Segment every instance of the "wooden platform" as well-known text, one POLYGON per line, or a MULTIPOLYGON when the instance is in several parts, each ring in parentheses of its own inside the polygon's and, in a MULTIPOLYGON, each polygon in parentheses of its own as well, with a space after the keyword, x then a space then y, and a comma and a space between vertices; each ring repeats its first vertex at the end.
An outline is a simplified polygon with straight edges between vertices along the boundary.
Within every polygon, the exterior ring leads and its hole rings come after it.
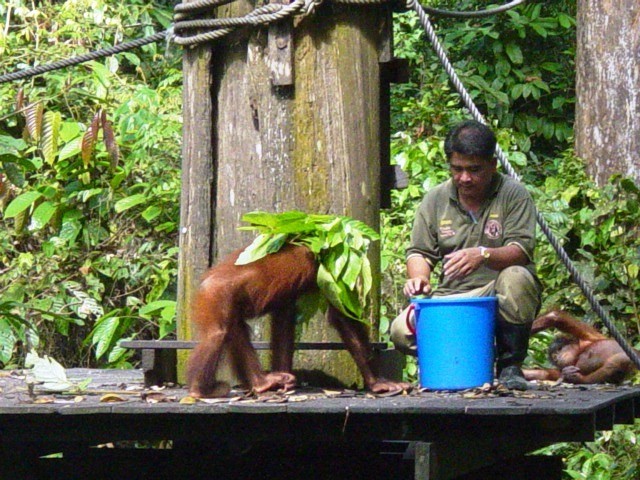
POLYGON ((30 396, 22 377, 1 376, 0 423, 3 478, 290 478, 382 478, 485 478, 479 468, 493 468, 486 478, 560 478, 558 460, 523 457, 527 453, 556 442, 592 440, 596 431, 611 429, 614 424, 632 423, 640 414, 640 387, 609 387, 539 386, 537 390, 522 392, 472 390, 461 392, 418 392, 408 395, 378 397, 361 392, 341 391, 331 392, 305 387, 286 395, 273 394, 256 397, 239 392, 232 398, 210 402, 182 403, 187 395, 185 389, 171 388, 156 392, 142 388, 143 378, 141 371, 71 370, 68 374, 71 379, 93 379, 86 392, 75 396, 48 395, 39 391, 30 396), (534 477, 519 476, 547 464, 547 471, 534 477), (134 449, 132 441, 162 448, 134 449), (519 473, 504 473, 505 469, 525 470, 519 473), (40 457, 57 453, 53 459, 40 457), (117 448, 93 448, 99 445, 117 448))

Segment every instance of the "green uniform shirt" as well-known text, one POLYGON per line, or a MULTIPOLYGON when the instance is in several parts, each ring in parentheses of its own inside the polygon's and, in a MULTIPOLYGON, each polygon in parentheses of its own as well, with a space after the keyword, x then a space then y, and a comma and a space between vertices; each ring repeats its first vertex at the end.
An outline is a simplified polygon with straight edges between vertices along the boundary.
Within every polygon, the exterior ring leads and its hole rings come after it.
MULTIPOLYGON (((418 209, 413 227, 410 246, 407 250, 407 257, 419 255, 425 258, 432 268, 447 254, 461 249, 482 246, 493 248, 516 244, 525 252, 530 261, 526 267, 535 277, 535 266, 532 261, 535 243, 536 216, 535 207, 530 195, 522 185, 510 177, 497 173, 491 183, 488 196, 475 218, 461 206, 458 200, 457 189, 451 179, 435 187, 426 194, 418 209)), ((441 275, 438 287, 438 293, 444 295, 460 293, 484 286, 497 277, 498 271, 482 266, 477 270, 463 278, 452 280, 441 275)))

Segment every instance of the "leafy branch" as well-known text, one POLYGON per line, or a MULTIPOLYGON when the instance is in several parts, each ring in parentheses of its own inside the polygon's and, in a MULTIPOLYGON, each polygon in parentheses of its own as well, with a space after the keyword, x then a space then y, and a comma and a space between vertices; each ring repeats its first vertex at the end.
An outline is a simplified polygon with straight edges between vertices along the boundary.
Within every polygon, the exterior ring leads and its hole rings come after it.
MULTIPOLYGON (((243 230, 256 230, 261 233, 242 253, 235 264, 242 265, 255 261, 271 253, 279 251, 282 246, 288 243, 307 246, 319 262, 317 278, 318 287, 328 302, 349 318, 362 321, 372 283, 371 269, 367 254, 370 243, 379 239, 379 235, 363 222, 344 216, 309 214, 297 211, 291 211, 279 214, 274 214, 263 212, 252 212, 243 216, 242 220, 252 225, 239 228, 243 230)), ((299 316, 306 320, 322 305, 316 299, 305 297, 297 307, 299 316)))

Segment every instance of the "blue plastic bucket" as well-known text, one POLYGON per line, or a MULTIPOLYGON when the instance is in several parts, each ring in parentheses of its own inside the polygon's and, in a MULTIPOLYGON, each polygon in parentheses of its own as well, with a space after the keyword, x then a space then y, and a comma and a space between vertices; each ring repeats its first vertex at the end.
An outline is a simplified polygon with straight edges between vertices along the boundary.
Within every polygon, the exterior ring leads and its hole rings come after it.
POLYGON ((413 299, 416 322, 416 337, 418 352, 419 379, 421 387, 436 390, 458 390, 480 386, 493 380, 494 348, 494 335, 497 297, 444 298, 413 299))

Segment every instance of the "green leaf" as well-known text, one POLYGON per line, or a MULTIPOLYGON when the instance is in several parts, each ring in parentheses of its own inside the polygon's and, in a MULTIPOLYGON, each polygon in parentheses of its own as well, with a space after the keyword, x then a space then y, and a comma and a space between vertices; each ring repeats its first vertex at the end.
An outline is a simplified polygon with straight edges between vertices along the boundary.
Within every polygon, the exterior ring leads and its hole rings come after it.
POLYGON ((60 150, 58 156, 58 160, 62 161, 77 155, 81 152, 82 137, 76 137, 64 145, 60 150))
POLYGON ((265 234, 262 234, 255 238, 253 242, 241 253, 235 263, 235 265, 244 265, 260 259, 267 255, 267 247, 271 237, 265 234))
POLYGON ((373 279, 370 262, 368 257, 365 254, 362 258, 363 262, 362 261, 361 274, 360 274, 362 281, 362 296, 364 300, 366 300, 372 287, 373 279))
POLYGON ((571 185, 567 187, 564 190, 561 195, 562 200, 569 204, 574 197, 580 192, 580 187, 576 185, 571 185))
POLYGON ((559 23, 562 27, 566 29, 571 28, 573 21, 572 17, 564 13, 560 12, 557 18, 559 23))
POLYGON ((54 392, 62 392, 70 389, 73 385, 68 379, 64 368, 55 360, 45 355, 42 359, 34 351, 27 354, 25 361, 25 366, 33 368, 31 372, 37 382, 43 382, 40 388, 54 392))
POLYGON ((4 213, 5 218, 12 218, 23 212, 32 206, 36 201, 42 197, 42 194, 36 191, 30 191, 22 194, 15 198, 7 207, 4 213))
POLYGON ((362 270, 363 263, 366 256, 353 254, 353 255, 349 256, 345 266, 344 272, 341 277, 341 279, 351 290, 355 289, 356 284, 361 274, 362 270))
POLYGON ((175 309, 176 305, 176 301, 170 300, 158 300, 149 303, 141 308, 139 312, 142 315, 149 315, 158 311, 166 309, 168 307, 175 309))
POLYGON ((162 209, 156 205, 151 205, 146 209, 142 212, 141 216, 148 222, 150 222, 156 218, 162 213, 162 209))
POLYGON ((512 42, 511 42, 506 45, 506 53, 509 58, 511 62, 518 65, 523 63, 523 56, 522 51, 518 45, 512 42))
POLYGON ((14 185, 18 187, 23 187, 25 181, 25 177, 21 169, 15 163, 11 162, 2 162, 2 168, 10 181, 14 185))
POLYGON ((114 336, 120 324, 120 317, 116 316, 111 316, 107 315, 98 321, 92 333, 92 344, 96 347, 95 358, 97 359, 101 358, 108 350, 114 340, 114 336))
POLYGON ((142 194, 135 194, 124 198, 120 200, 115 204, 114 208, 117 213, 120 213, 143 203, 147 201, 147 196, 142 194))
POLYGON ((77 237, 81 230, 82 226, 80 222, 76 220, 70 220, 64 221, 64 219, 59 234, 60 238, 67 241, 69 243, 73 243, 77 237))
POLYGON ((18 340, 13 330, 5 318, 0 317, 0 361, 5 365, 9 363, 13 355, 14 349, 18 340))
POLYGON ((57 210, 57 206, 51 202, 45 201, 40 204, 34 211, 32 215, 31 222, 31 229, 38 230, 42 228, 47 225, 57 210))
POLYGON ((339 310, 343 313, 347 314, 343 305, 342 304, 340 288, 337 285, 335 280, 327 269, 320 263, 318 270, 317 279, 318 287, 329 303, 339 310))
POLYGON ((21 151, 26 149, 27 145, 24 140, 15 138, 5 135, 0 135, 0 155, 10 155, 15 157, 19 157, 21 151))
POLYGON ((325 312, 327 308, 327 302, 324 296, 318 291, 311 291, 299 296, 296 301, 296 323, 305 323, 312 319, 317 312, 325 312))

